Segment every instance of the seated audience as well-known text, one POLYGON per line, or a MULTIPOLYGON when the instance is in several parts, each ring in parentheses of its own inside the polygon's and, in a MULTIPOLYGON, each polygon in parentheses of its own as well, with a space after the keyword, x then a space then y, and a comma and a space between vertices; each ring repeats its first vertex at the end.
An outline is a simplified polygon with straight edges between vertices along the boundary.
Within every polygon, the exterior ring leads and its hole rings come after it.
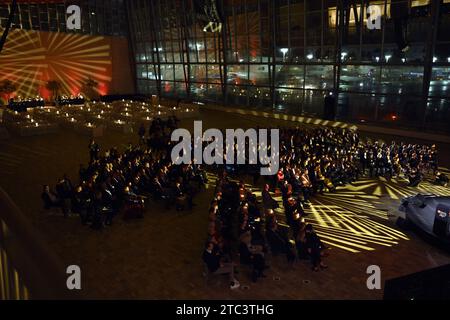
POLYGON ((448 176, 438 171, 437 171, 435 176, 435 180, 434 183, 441 186, 448 186, 449 180, 448 176))

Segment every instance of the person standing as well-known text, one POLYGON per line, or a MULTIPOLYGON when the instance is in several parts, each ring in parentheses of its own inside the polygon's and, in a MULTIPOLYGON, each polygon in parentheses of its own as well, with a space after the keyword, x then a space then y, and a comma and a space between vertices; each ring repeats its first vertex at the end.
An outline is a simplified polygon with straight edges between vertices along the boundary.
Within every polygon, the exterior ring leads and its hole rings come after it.
POLYGON ((102 192, 100 191, 96 191, 93 206, 93 219, 92 223, 91 228, 95 230, 101 230, 103 227, 103 221, 102 217, 103 213, 103 207, 104 203, 103 201, 102 192))
POLYGON ((138 131, 139 139, 139 143, 141 144, 145 144, 145 138, 146 130, 144 125, 143 122, 140 126, 140 127, 138 131))
POLYGON ((98 157, 100 149, 99 145, 97 144, 93 138, 92 138, 89 145, 90 161, 91 163, 96 160, 98 160, 98 157))

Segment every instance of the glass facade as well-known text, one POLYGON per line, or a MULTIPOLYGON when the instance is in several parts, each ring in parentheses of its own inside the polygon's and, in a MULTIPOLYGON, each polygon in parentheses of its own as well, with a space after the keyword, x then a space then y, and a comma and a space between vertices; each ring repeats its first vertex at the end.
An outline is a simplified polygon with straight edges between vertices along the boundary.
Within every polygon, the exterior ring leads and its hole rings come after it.
MULTIPOLYGON (((337 98, 336 118, 341 120, 375 122, 424 128, 428 127, 449 132, 450 106, 450 0, 175 0, 65 0, 33 1, 21 1, 13 22, 13 27, 45 31, 74 32, 66 30, 66 7, 71 4, 79 4, 82 10, 82 29, 75 32, 96 35, 128 35, 133 48, 138 94, 157 94, 163 97, 189 99, 234 106, 245 106, 271 111, 318 116, 323 116, 325 96, 331 93, 337 98)), ((9 1, 1 1, 0 6, 0 25, 5 27, 9 11, 9 1)))
POLYGON ((325 95, 332 93, 337 96, 337 118, 342 120, 376 122, 431 128, 449 132, 450 102, 450 0, 282 0, 278 1, 262 0, 153 0, 132 0, 127 2, 132 42, 135 55, 138 91, 144 94, 158 94, 163 97, 185 98, 229 105, 244 106, 289 113, 322 116, 325 95), (378 28, 376 18, 380 12, 378 28))
MULTIPOLYGON (((12 27, 21 29, 41 31, 66 32, 73 32, 92 35, 123 36, 127 34, 127 22, 125 10, 124 0, 42 0, 19 1, 17 11, 14 17, 12 27), (67 18, 66 9, 73 4, 79 5, 81 10, 81 30, 67 30, 67 18)), ((8 19, 11 1, 0 1, 0 26, 5 27, 8 19)))

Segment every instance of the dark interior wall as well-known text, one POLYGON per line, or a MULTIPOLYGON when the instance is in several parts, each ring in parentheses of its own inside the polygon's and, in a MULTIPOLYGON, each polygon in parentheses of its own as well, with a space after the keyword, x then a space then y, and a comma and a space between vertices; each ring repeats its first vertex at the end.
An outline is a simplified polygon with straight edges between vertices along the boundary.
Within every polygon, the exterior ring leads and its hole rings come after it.
POLYGON ((123 37, 111 37, 112 41, 111 51, 112 61, 112 80, 110 89, 108 94, 134 94, 136 93, 134 77, 135 77, 131 67, 131 55, 129 44, 127 38, 123 37))

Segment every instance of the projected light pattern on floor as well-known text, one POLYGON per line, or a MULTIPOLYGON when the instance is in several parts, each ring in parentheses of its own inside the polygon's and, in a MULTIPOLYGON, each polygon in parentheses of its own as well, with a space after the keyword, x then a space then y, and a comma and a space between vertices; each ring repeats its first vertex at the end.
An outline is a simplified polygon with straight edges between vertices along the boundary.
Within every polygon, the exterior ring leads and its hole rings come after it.
POLYGON ((388 213, 384 210, 380 210, 379 207, 383 204, 379 197, 372 195, 365 194, 364 192, 351 190, 352 186, 340 189, 335 193, 328 193, 315 197, 314 202, 320 205, 333 205, 343 207, 352 212, 362 215, 376 217, 384 220, 388 220, 388 213))
POLYGON ((362 191, 368 195, 379 197, 388 197, 393 200, 398 200, 418 193, 442 195, 450 195, 450 189, 447 187, 433 184, 429 181, 424 181, 417 187, 408 187, 408 181, 401 178, 400 179, 394 178, 389 180, 381 177, 373 179, 364 179, 354 183, 347 188, 352 191, 362 191))
POLYGON ((348 251, 356 253, 362 250, 371 251, 376 249, 376 246, 390 246, 398 244, 398 240, 409 240, 405 234, 383 223, 374 220, 368 215, 364 215, 368 210, 363 213, 359 214, 350 211, 339 205, 325 205, 318 201, 314 201, 309 209, 305 212, 309 214, 306 218, 306 221, 314 226, 318 234, 326 244, 348 251))
MULTIPOLYGON (((389 247, 397 244, 401 240, 409 240, 405 234, 386 224, 387 217, 387 213, 377 209, 370 201, 378 201, 378 198, 369 197, 364 200, 354 198, 355 194, 353 192, 347 193, 343 187, 339 192, 315 196, 311 201, 310 208, 305 209, 306 217, 306 222, 312 224, 324 243, 330 246, 354 253, 364 251, 373 251, 379 246, 389 247), (380 218, 384 223, 379 222, 380 218)), ((274 198, 279 202, 280 208, 276 210, 277 217, 284 220, 285 216, 280 197, 274 198)))

